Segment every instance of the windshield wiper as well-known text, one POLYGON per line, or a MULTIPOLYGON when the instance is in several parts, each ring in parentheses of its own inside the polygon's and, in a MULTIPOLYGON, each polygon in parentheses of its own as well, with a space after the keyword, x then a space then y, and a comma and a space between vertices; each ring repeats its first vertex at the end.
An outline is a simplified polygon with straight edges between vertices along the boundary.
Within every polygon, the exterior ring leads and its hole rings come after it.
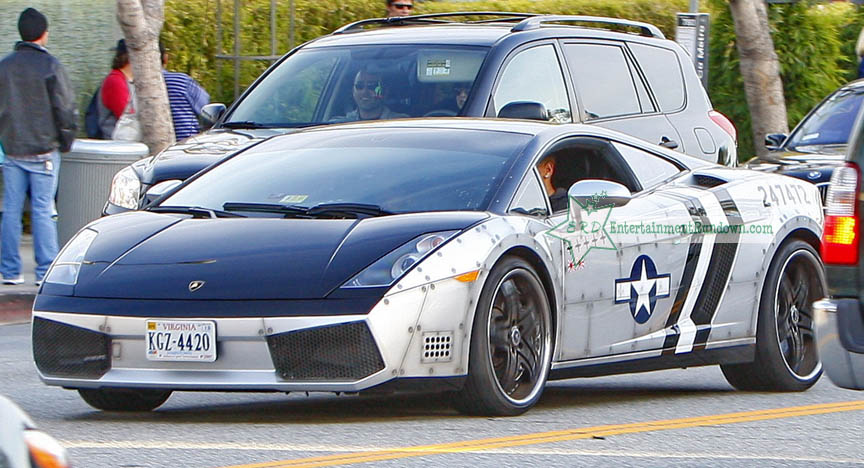
POLYGON ((245 216, 225 211, 217 210, 195 206, 158 206, 147 209, 147 211, 162 213, 173 213, 190 214, 197 218, 241 217, 245 217, 245 216))
POLYGON ((310 208, 306 211, 310 216, 331 215, 351 215, 367 217, 374 217, 394 214, 383 209, 378 205, 358 203, 321 203, 310 208))
POLYGON ((231 122, 226 122, 220 125, 222 128, 237 129, 261 129, 270 128, 272 125, 259 123, 252 121, 233 121, 231 122))
POLYGON ((246 211, 251 212, 274 213, 289 215, 306 215, 308 210, 307 208, 301 206, 266 203, 242 202, 227 202, 223 204, 223 209, 227 211, 246 211))

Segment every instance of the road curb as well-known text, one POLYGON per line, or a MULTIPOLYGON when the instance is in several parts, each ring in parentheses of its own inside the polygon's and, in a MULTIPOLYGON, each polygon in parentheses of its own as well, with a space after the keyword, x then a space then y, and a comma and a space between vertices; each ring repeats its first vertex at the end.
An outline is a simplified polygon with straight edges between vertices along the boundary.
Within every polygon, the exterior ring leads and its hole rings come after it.
POLYGON ((25 293, 0 294, 0 325, 16 323, 21 323, 30 321, 32 308, 35 297, 35 294, 25 293))

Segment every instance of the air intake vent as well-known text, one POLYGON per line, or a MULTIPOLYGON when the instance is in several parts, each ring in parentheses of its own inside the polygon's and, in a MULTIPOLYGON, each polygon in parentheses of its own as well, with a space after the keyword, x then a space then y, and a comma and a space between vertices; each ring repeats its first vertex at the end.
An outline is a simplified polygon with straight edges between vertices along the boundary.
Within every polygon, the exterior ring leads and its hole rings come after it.
POLYGON ((267 340, 272 359, 277 372, 283 379, 307 381, 356 381, 384 369, 384 363, 373 337, 366 324, 363 321, 309 329, 268 336, 267 340))
POLYGON ((450 362, 452 359, 452 353, 453 331, 445 332, 427 332, 423 333, 423 356, 421 362, 425 363, 440 362, 450 362))
POLYGON ((709 188, 718 186, 727 183, 727 181, 713 176, 702 174, 695 174, 694 178, 696 185, 709 188))
POLYGON ((108 371, 111 365, 110 357, 111 341, 108 335, 61 323, 37 317, 33 319, 32 336, 34 358, 38 369, 45 375, 61 377, 89 378, 93 379, 101 377, 108 371))

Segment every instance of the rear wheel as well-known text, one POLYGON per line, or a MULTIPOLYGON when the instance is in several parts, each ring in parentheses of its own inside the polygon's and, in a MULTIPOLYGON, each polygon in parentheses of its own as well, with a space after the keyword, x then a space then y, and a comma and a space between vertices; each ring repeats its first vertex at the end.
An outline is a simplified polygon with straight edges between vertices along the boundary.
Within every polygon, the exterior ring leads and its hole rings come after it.
POLYGON ((136 389, 118 388, 102 388, 100 389, 78 389, 79 395, 91 406, 97 409, 108 411, 118 411, 141 412, 152 410, 162 405, 170 396, 172 392, 167 390, 136 389))
POLYGON ((514 257, 506 257, 493 268, 483 288, 475 315, 471 339, 468 375, 464 388, 456 394, 456 406, 461 412, 469 414, 497 416, 517 415, 526 411, 538 401, 545 385, 551 362, 552 330, 551 310, 545 290, 532 267, 524 260, 514 257))
POLYGON ((825 296, 826 289, 822 264, 812 246, 800 240, 793 240, 781 246, 771 263, 760 300, 757 330, 756 357, 753 363, 720 366, 729 383, 740 390, 803 391, 813 386, 822 374, 822 366, 819 360, 814 332, 812 303, 825 296))

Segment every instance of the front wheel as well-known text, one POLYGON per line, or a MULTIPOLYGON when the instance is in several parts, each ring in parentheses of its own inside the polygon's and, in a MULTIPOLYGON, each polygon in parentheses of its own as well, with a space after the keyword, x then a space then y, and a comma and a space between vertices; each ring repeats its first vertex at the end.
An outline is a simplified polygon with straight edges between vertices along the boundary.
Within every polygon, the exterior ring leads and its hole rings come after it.
POLYGON ((172 392, 168 390, 134 389, 119 388, 103 388, 99 389, 78 389, 79 394, 85 402, 97 409, 108 411, 143 412, 152 410, 162 405, 170 396, 172 392))
POLYGON ((760 300, 757 330, 756 357, 753 363, 720 366, 729 383, 740 390, 785 391, 803 391, 813 386, 822 374, 822 366, 818 356, 814 328, 812 303, 825 296, 826 291, 823 267, 813 247, 800 240, 792 240, 781 247, 772 261, 768 271, 760 300))
POLYGON ((456 407, 463 413, 476 415, 501 416, 517 415, 525 412, 538 401, 545 385, 551 363, 552 331, 551 308, 544 288, 532 266, 520 258, 507 257, 495 265, 483 287, 477 307, 471 337, 468 376, 464 388, 456 394, 456 407))

